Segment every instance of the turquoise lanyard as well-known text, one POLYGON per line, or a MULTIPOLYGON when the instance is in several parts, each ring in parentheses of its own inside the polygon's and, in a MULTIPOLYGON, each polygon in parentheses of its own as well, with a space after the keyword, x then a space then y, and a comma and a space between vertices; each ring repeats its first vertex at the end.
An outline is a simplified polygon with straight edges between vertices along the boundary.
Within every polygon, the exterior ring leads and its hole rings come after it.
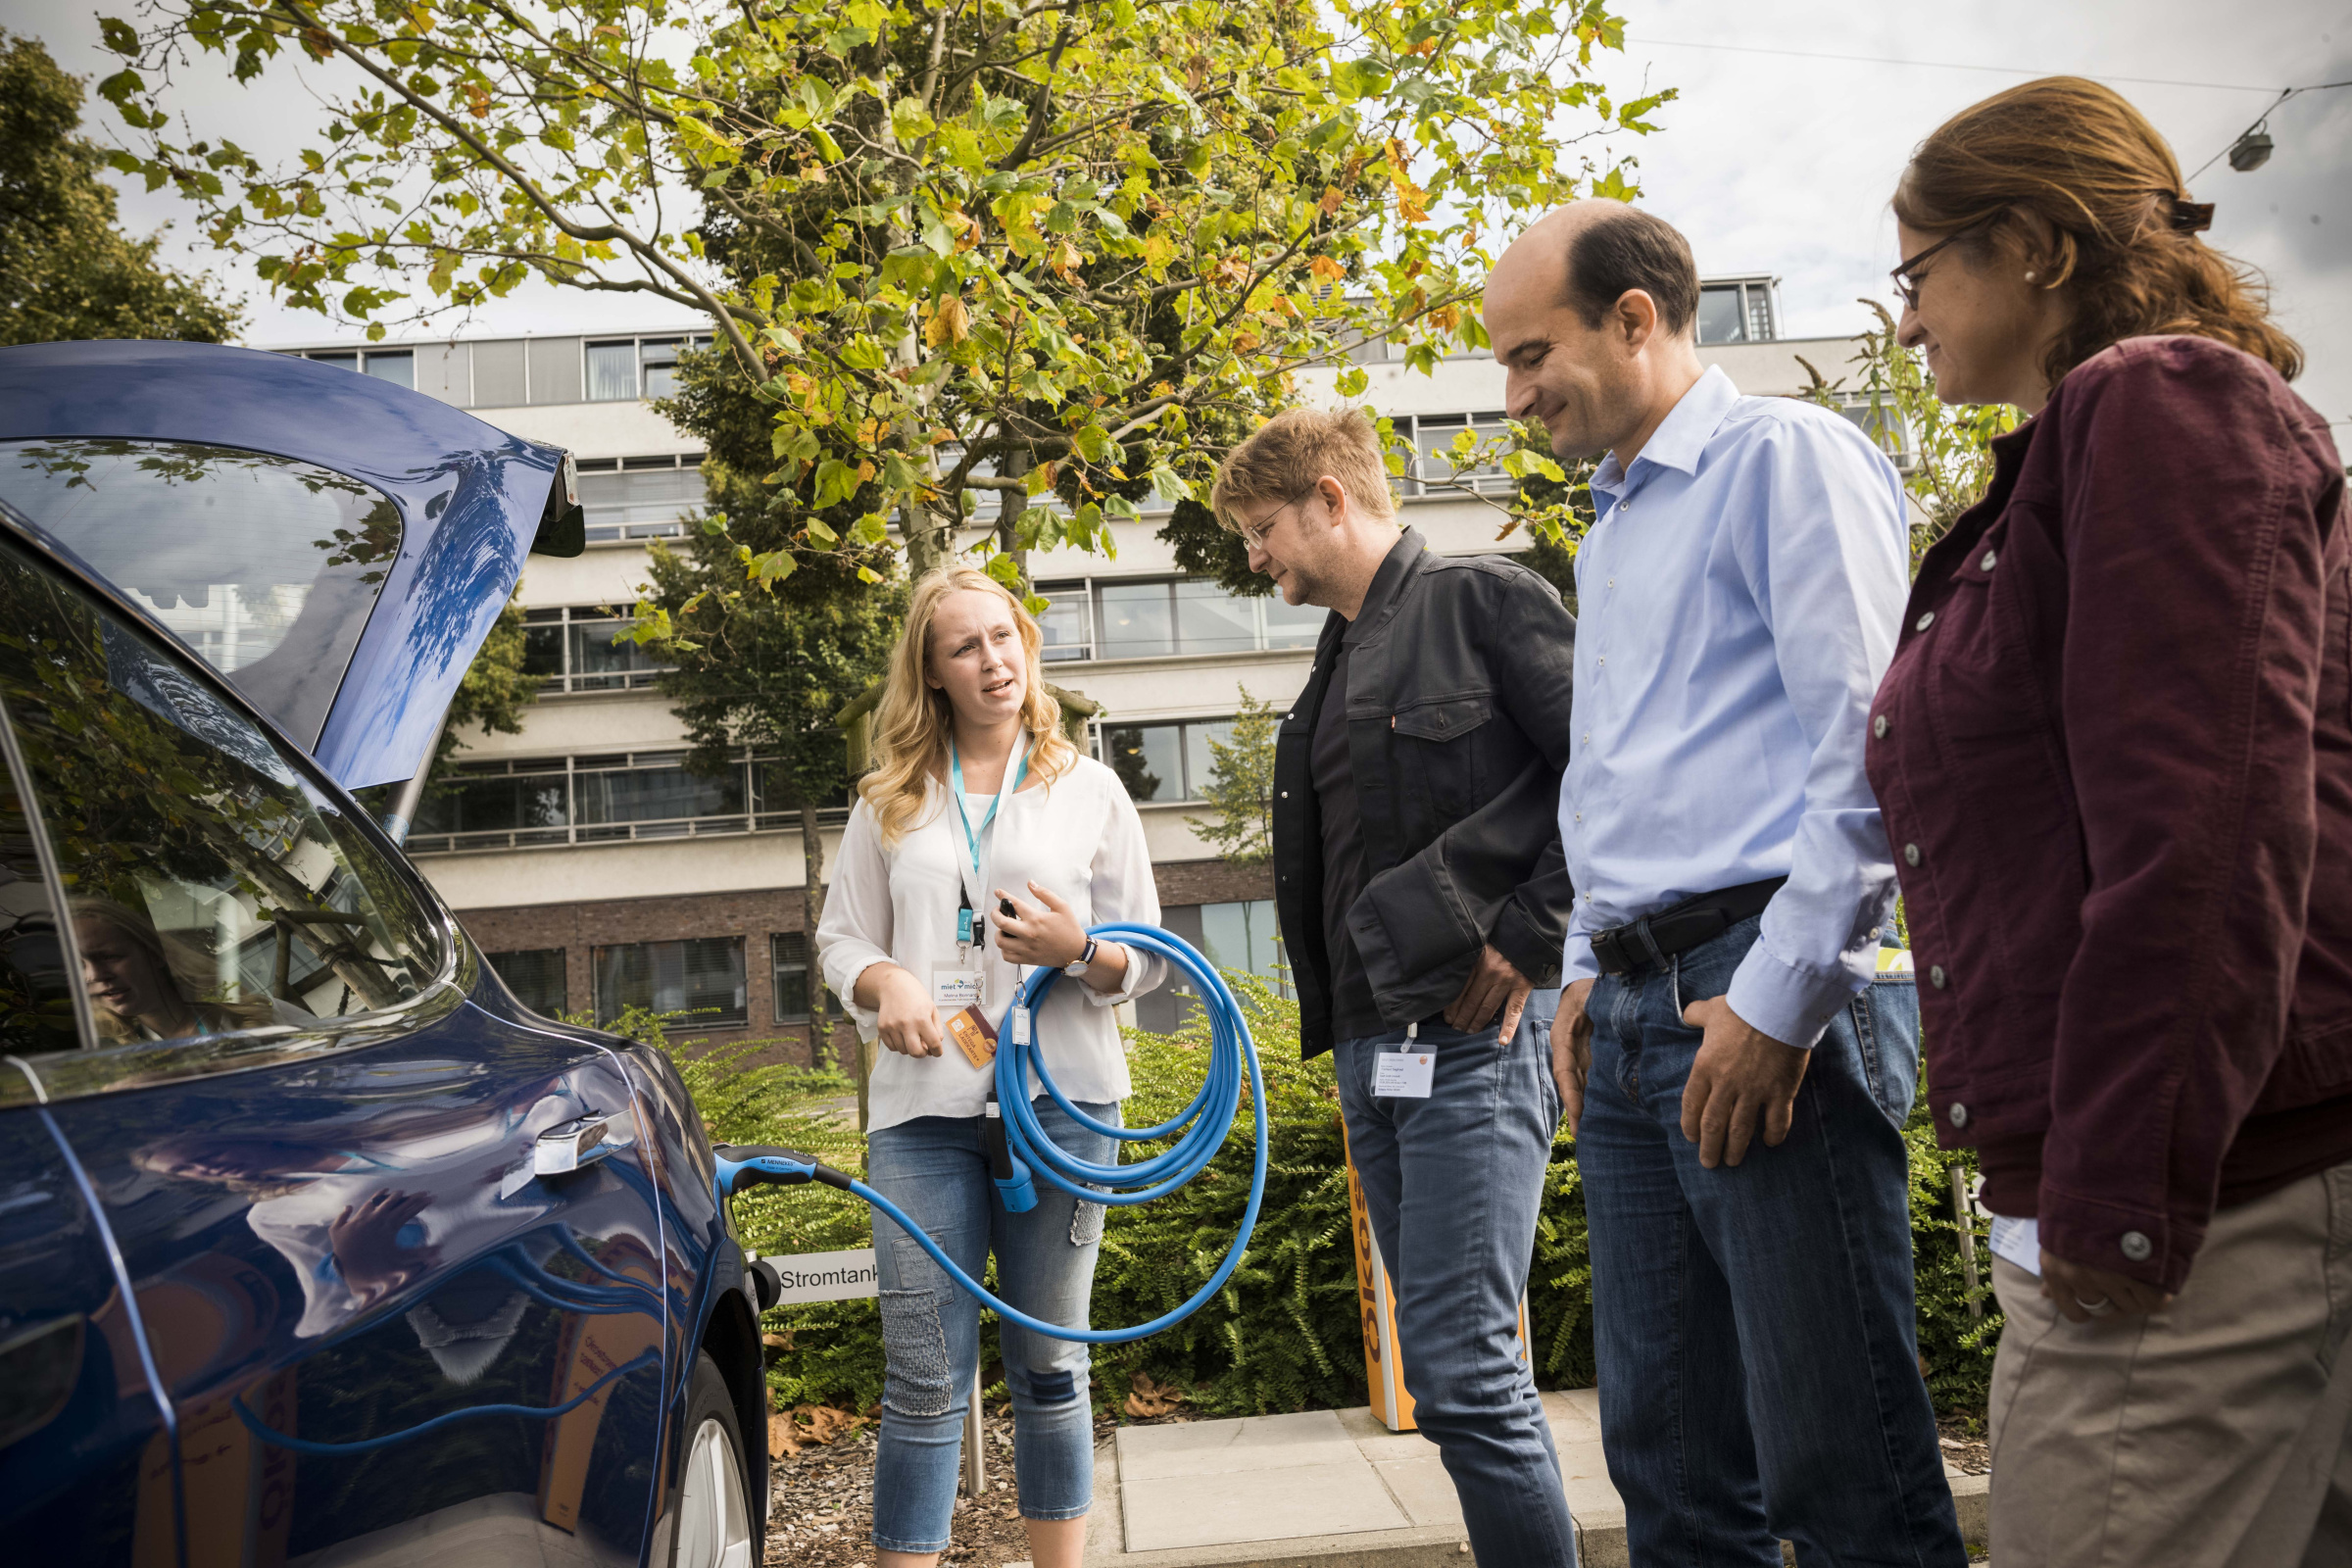
MULTIPOLYGON (((1002 785, 977 829, 973 827, 966 808, 963 773, 955 741, 950 737, 952 796, 966 843, 975 883, 981 878, 981 859, 978 840, 992 825, 1006 796, 1017 791, 1025 776, 1034 741, 1025 747, 1018 766, 1002 785)), ((958 944, 969 945, 973 935, 973 912, 968 894, 958 915, 958 944)))

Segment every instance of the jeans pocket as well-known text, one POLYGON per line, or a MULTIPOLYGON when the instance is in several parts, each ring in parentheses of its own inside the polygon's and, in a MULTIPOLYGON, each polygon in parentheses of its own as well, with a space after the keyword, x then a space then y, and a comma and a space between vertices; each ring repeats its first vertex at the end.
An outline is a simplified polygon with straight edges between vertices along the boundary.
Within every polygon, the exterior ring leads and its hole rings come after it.
POLYGON ((1917 1091, 1919 1045, 1919 1006, 1915 980, 1906 976, 1875 978, 1847 1009, 1859 1038, 1862 1068, 1868 1089, 1884 1114, 1899 1129, 1908 1118, 1917 1091))

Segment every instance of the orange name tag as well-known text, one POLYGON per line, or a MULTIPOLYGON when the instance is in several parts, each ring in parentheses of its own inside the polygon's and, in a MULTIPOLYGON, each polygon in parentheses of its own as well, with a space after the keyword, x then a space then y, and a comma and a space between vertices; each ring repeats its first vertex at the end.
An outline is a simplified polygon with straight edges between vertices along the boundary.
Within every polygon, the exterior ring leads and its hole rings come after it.
POLYGON ((950 1017, 947 1028, 956 1043, 975 1068, 986 1068, 992 1063, 997 1050, 997 1033, 977 1006, 966 1006, 950 1017))

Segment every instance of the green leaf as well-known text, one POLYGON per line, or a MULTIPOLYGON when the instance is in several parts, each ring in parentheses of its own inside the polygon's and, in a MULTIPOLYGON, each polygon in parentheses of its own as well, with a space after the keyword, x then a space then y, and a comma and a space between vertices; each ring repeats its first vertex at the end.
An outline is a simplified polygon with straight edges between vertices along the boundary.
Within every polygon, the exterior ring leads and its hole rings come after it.
POLYGON ((1341 396, 1350 398, 1361 396, 1369 386, 1368 374, 1361 366, 1351 366, 1335 379, 1335 389, 1341 396))
POLYGON ((840 542, 838 533, 821 519, 809 518, 805 526, 808 536, 827 548, 836 547, 840 542))
POLYGON ((852 529, 850 537, 857 544, 867 547, 873 547, 883 544, 887 537, 887 518, 881 513, 869 513, 862 515, 852 529))
POLYGON ((837 459, 827 459, 818 465, 813 505, 820 510, 845 502, 855 493, 858 483, 855 467, 837 459))

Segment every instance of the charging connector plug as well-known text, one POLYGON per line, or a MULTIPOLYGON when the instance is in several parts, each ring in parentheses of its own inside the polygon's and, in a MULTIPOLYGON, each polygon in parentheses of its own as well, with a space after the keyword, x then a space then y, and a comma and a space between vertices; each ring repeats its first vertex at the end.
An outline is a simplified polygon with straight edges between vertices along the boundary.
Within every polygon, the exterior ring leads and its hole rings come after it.
POLYGON ((1036 1207, 1037 1200, 1029 1166, 1012 1152, 998 1100, 992 1092, 984 1111, 981 1126, 981 1141, 990 1162, 992 1177, 1007 1213, 1024 1212, 1036 1207))

